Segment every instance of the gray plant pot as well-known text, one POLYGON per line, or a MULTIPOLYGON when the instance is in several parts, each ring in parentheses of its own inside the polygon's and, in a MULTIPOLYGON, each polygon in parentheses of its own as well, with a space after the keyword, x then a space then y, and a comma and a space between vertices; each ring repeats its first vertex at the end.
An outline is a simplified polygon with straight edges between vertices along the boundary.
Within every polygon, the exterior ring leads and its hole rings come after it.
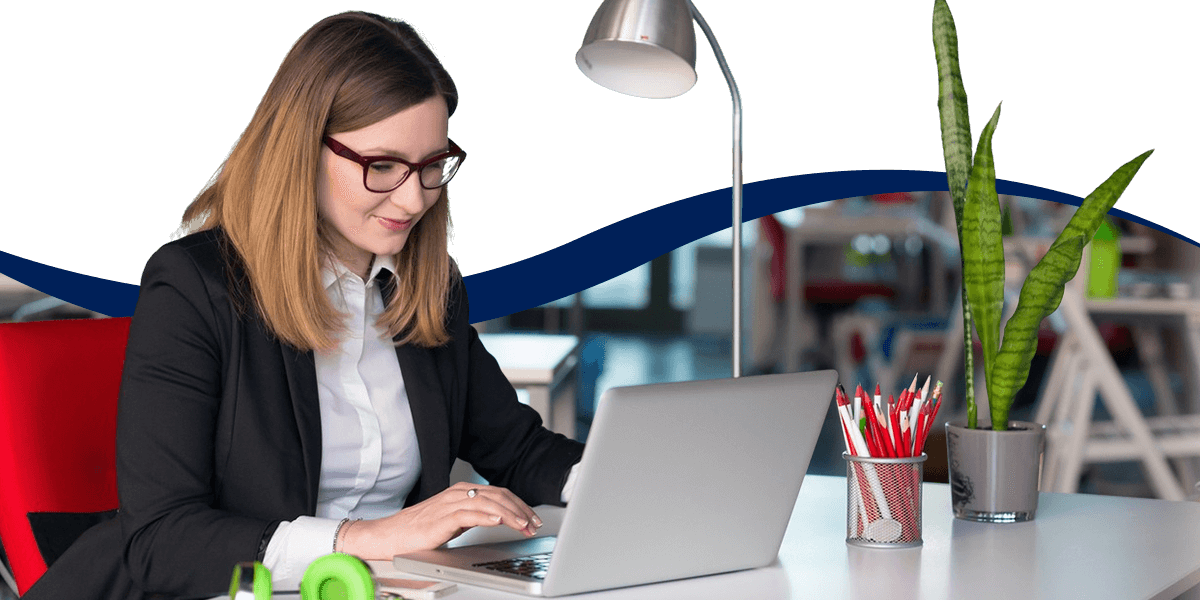
POLYGON ((1038 501, 1038 486, 1045 433, 1045 425, 1030 422, 1010 421, 1008 430, 970 429, 959 423, 946 423, 947 451, 953 510, 957 518, 974 521, 1000 523, 1029 521, 1034 519, 1038 501))

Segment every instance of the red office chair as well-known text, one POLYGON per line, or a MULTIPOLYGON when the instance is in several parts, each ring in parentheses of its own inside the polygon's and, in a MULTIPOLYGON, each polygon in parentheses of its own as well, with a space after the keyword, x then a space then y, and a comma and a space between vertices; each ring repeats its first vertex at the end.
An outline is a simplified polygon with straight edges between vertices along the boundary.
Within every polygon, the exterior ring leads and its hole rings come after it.
POLYGON ((47 568, 86 528, 114 514, 118 506, 115 466, 115 443, 117 402, 130 318, 0 323, 0 540, 10 563, 20 594, 24 594, 43 574, 47 568))
POLYGON ((772 250, 770 265, 770 283, 772 297, 776 303, 782 303, 786 298, 786 284, 787 274, 786 255, 787 251, 786 240, 787 235, 783 226, 773 214, 768 214, 758 219, 760 233, 768 242, 772 250))
MULTIPOLYGON (((805 282, 802 293, 809 304, 824 304, 848 306, 866 297, 877 296, 892 298, 896 295, 895 289, 888 285, 865 282, 850 282, 837 279, 818 279, 811 278, 805 282)), ((772 248, 770 267, 770 281, 772 297, 777 304, 786 300, 787 271, 787 235, 782 225, 775 216, 769 214, 758 219, 760 233, 772 248)))

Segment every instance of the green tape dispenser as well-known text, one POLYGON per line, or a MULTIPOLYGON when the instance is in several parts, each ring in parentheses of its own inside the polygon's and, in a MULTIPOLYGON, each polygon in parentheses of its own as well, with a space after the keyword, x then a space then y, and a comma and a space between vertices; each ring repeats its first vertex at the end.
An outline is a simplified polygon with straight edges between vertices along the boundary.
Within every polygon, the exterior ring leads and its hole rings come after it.
POLYGON ((234 566, 229 592, 230 600, 272 600, 272 590, 271 575, 268 569, 260 562, 241 562, 234 566))
POLYGON ((335 553, 320 557, 309 565, 302 578, 300 591, 302 600, 375 600, 375 588, 371 573, 366 564, 356 557, 347 554, 335 553))

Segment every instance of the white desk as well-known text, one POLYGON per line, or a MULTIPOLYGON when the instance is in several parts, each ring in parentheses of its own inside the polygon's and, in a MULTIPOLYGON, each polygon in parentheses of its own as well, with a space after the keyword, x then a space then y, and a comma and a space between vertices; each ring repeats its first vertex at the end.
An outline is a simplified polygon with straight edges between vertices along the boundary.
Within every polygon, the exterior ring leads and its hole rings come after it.
MULTIPOLYGON (((1171 600, 1200 583, 1200 503, 1123 498, 1077 494, 1041 494, 1036 521, 1021 524, 991 525, 956 520, 952 517, 948 485, 923 484, 923 547, 904 550, 879 550, 850 547, 845 544, 845 477, 807 476, 776 563, 763 569, 580 595, 571 598, 634 600, 676 598, 725 600, 739 598, 772 600, 813 598, 832 599, 1008 599, 1171 600)), ((514 600, 522 596, 460 584, 453 600, 514 600)), ((458 539, 464 542, 505 538, 503 529, 476 529, 458 539)), ((561 522, 561 508, 537 507, 549 533, 561 522)), ((395 573, 389 562, 371 562, 377 574, 395 573)))
POLYGON ((24 292, 30 289, 26 286, 16 281, 6 275, 0 274, 0 293, 24 292))
POLYGON ((481 342, 497 360, 504 374, 515 388, 526 390, 529 394, 531 407, 538 411, 547 427, 568 437, 574 437, 576 414, 575 386, 578 369, 578 337, 569 335, 523 334, 480 334, 481 342))

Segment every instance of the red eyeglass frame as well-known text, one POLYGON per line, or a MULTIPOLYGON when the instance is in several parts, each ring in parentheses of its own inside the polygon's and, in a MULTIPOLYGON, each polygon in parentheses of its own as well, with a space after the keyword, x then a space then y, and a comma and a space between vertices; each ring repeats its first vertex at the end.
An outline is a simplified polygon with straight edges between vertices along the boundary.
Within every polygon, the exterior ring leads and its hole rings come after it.
MULTIPOLYGON (((440 153, 418 163, 412 163, 398 157, 390 156, 362 156, 331 137, 325 136, 323 140, 324 144, 337 155, 357 163, 363 167, 363 187, 374 193, 385 193, 393 191, 402 185, 413 172, 419 172, 424 168, 437 162, 455 156, 459 157, 458 166, 455 171, 465 162, 466 154, 453 140, 448 139, 450 147, 448 151, 440 153), (368 169, 372 163, 385 161, 396 162, 406 166, 408 171, 395 186, 387 190, 379 191, 373 190, 367 186, 368 169)), ((438 189, 445 186, 449 181, 438 186, 432 187, 427 187, 419 175, 418 182, 422 188, 430 190, 438 189)))

